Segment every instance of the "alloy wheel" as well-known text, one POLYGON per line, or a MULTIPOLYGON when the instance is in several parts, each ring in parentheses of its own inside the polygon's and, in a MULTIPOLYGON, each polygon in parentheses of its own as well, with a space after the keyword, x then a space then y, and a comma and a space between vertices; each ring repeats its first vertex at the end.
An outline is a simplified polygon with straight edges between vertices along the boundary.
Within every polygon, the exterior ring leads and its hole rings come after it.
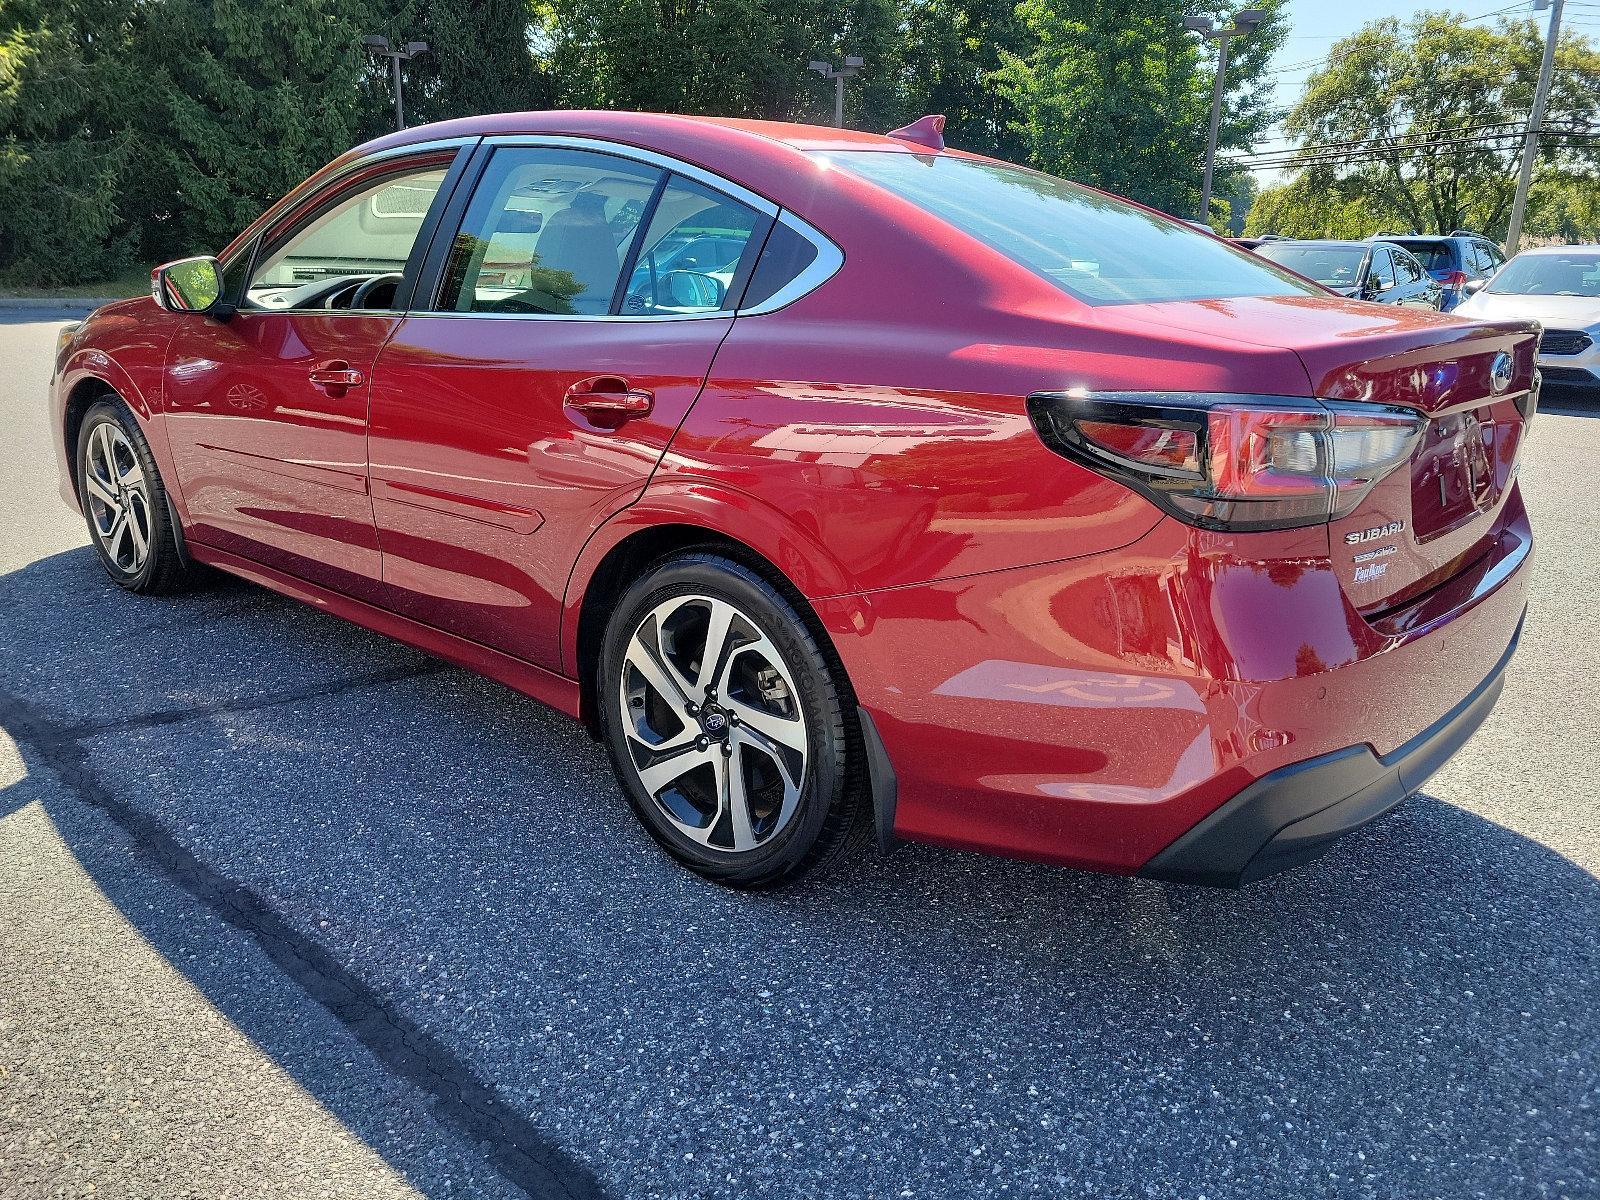
POLYGON ((131 440, 113 421, 104 421, 91 431, 85 453, 84 484, 91 524, 103 554, 121 571, 130 576, 139 573, 149 557, 153 526, 149 485, 131 440))
POLYGON ((741 853, 763 847, 790 823, 804 788, 808 753, 807 728, 792 669, 770 637, 749 616, 727 601, 702 594, 669 598, 649 611, 634 629, 622 660, 619 696, 624 737, 636 778, 674 830, 712 852, 741 853))

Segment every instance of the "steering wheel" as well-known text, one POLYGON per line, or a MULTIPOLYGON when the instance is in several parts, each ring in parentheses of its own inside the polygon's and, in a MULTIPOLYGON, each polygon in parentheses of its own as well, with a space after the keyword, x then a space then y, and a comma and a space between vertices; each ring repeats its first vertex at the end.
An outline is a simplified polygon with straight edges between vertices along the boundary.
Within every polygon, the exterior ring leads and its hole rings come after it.
POLYGON ((360 284, 352 295, 349 305, 350 309, 363 309, 369 307, 368 302, 373 294, 385 286, 394 287, 400 284, 404 277, 402 273, 395 272, 376 276, 360 284))

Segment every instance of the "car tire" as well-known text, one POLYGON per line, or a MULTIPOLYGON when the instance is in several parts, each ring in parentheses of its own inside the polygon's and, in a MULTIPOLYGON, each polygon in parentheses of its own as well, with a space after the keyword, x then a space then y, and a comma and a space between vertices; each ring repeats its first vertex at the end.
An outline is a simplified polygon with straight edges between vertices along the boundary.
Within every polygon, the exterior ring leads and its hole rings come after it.
POLYGON ((865 792, 853 704, 841 669, 782 592, 752 567, 715 552, 686 552, 654 564, 619 599, 603 638, 597 692, 602 738, 628 801, 652 837, 678 861, 713 882, 740 888, 774 888, 829 864, 868 833, 861 800, 865 792))
POLYGON ((119 398, 99 400, 88 410, 80 427, 75 457, 78 494, 92 544, 106 571, 119 586, 139 594, 171 594, 193 585, 198 572, 181 553, 164 485, 148 443, 132 413, 119 398))

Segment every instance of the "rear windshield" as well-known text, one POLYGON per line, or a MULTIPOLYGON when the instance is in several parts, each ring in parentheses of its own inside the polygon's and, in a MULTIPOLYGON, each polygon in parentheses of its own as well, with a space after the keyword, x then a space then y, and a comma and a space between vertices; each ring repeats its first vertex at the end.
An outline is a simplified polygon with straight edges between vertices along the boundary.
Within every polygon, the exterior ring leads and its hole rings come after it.
POLYGON ((1440 241, 1389 239, 1384 239, 1402 246, 1420 260, 1428 272, 1454 270, 1454 256, 1448 243, 1440 241))
POLYGON ((1600 254, 1559 253, 1521 256, 1513 259, 1500 269, 1486 286, 1490 293, 1600 298, 1600 254))
POLYGON ((1279 243, 1267 243, 1257 248, 1256 253, 1260 256, 1283 265, 1328 287, 1353 287, 1357 284, 1361 265, 1368 251, 1362 247, 1325 247, 1286 245, 1279 243))
POLYGON ((875 151, 830 151, 820 157, 900 196, 1038 274, 1076 298, 1091 305, 1322 293, 1254 256, 1192 229, 1184 224, 1051 176, 1008 165, 951 157, 875 151))

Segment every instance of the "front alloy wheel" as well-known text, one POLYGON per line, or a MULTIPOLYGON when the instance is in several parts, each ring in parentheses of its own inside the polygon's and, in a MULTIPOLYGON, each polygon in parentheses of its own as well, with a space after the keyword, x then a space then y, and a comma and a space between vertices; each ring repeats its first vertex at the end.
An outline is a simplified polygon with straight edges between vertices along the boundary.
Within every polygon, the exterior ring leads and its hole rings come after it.
POLYGON ((835 670, 793 606, 770 583, 742 564, 710 553, 689 553, 657 565, 629 589, 614 613, 603 646, 599 687, 602 729, 614 766, 636 812, 657 841, 689 867, 719 882, 750 888, 778 884, 832 857, 856 822, 858 787, 850 775, 845 706, 835 670))
POLYGON ((178 547, 179 532, 173 528, 162 479, 138 421, 119 398, 112 396, 96 401, 85 414, 78 431, 75 455, 79 497, 91 541, 106 571, 118 585, 138 593, 156 594, 180 591, 194 582, 195 574, 178 547))
POLYGON ((153 529, 150 491, 132 441, 115 421, 104 421, 94 426, 87 439, 83 468, 84 494, 92 531, 104 557, 120 571, 131 576, 142 571, 150 552, 153 529))

